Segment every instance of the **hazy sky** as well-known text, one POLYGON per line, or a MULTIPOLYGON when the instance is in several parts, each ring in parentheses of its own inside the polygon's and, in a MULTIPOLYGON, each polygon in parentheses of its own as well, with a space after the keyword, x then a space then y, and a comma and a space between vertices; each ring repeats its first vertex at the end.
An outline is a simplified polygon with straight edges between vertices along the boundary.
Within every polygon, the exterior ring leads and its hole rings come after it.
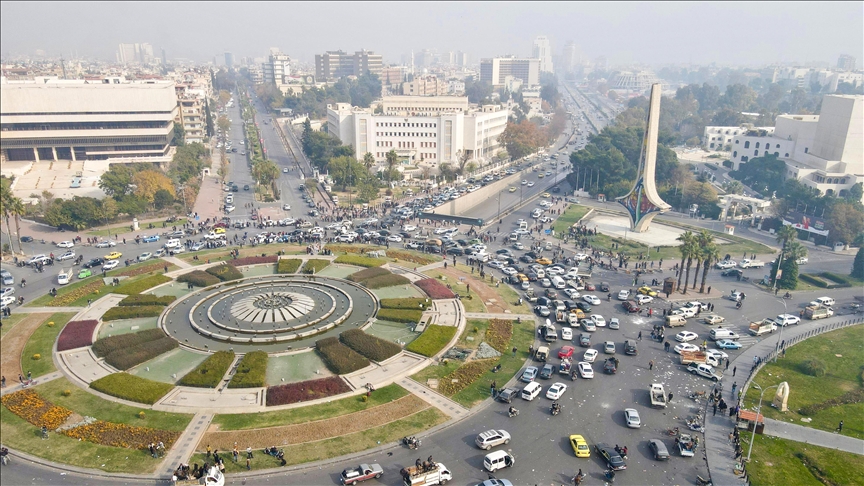
POLYGON ((229 50, 238 59, 243 56, 263 57, 270 47, 278 47, 293 58, 312 63, 315 53, 340 49, 350 52, 364 48, 383 54, 385 63, 399 63, 403 53, 428 48, 441 52, 461 50, 468 53, 472 62, 484 57, 507 54, 530 56, 533 37, 547 35, 557 56, 567 40, 577 42, 584 57, 592 59, 605 54, 610 64, 637 62, 648 64, 683 63, 752 65, 792 61, 827 61, 833 65, 842 52, 856 56, 859 68, 864 62, 864 2, 812 2, 575 3, 535 2, 291 2, 0 2, 0 51, 1 55, 32 54, 39 48, 51 56, 75 54, 113 60, 119 43, 151 43, 157 56, 163 47, 169 58, 188 58, 205 62, 229 50))

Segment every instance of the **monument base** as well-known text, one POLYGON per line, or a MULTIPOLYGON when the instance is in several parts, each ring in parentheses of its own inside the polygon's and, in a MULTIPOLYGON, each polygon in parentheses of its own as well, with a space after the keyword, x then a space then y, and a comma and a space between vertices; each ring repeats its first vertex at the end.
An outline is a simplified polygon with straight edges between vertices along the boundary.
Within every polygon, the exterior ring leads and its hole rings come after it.
POLYGON ((592 229, 596 227, 599 233, 613 237, 636 241, 651 247, 662 246, 678 246, 681 242, 676 239, 687 230, 682 229, 655 222, 645 232, 639 233, 630 230, 630 220, 625 216, 618 216, 594 212, 584 223, 588 228, 592 229))

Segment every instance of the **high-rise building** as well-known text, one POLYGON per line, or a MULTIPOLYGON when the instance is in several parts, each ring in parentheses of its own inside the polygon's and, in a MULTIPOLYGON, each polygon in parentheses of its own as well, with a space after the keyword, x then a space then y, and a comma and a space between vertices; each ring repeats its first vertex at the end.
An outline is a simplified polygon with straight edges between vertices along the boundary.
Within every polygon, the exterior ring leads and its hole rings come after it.
POLYGON ((579 47, 574 41, 570 41, 565 44, 562 54, 561 59, 562 66, 559 66, 566 72, 573 72, 581 62, 581 56, 579 47))
POLYGON ((503 57, 486 59, 482 59, 480 63, 480 81, 489 83, 495 87, 505 86, 508 77, 520 80, 525 84, 532 86, 539 84, 540 60, 529 58, 518 58, 512 57, 503 57))
POLYGON ((290 74, 290 57, 271 47, 271 52, 266 62, 262 64, 263 80, 264 83, 271 83, 280 86, 288 83, 288 77, 290 74))
POLYGON ((316 78, 320 80, 333 79, 338 79, 347 76, 360 76, 364 74, 368 71, 372 73, 380 76, 383 70, 383 56, 370 51, 365 50, 357 51, 352 56, 341 50, 336 51, 327 51, 322 55, 315 55, 315 70, 316 78))
POLYGON ((456 65, 460 67, 467 67, 469 62, 469 58, 467 53, 461 51, 457 51, 456 56, 456 65))
POLYGON ((234 64, 234 58, 233 54, 229 52, 225 52, 224 54, 225 60, 225 66, 229 68, 232 68, 234 64))
POLYGON ((383 56, 364 49, 359 51, 356 51, 353 57, 353 75, 358 76, 364 75, 368 72, 373 74, 380 75, 383 69, 383 56))
POLYGON ((553 67, 551 47, 549 39, 545 36, 539 36, 534 40, 532 56, 540 60, 539 69, 542 72, 547 72, 551 73, 554 72, 553 67))
POLYGON ((838 70, 854 71, 856 66, 856 58, 850 55, 843 55, 839 56, 838 60, 837 65, 838 70))
POLYGON ((117 61, 122 64, 128 64, 132 63, 147 64, 153 61, 153 51, 152 46, 148 43, 120 43, 117 55, 117 61))

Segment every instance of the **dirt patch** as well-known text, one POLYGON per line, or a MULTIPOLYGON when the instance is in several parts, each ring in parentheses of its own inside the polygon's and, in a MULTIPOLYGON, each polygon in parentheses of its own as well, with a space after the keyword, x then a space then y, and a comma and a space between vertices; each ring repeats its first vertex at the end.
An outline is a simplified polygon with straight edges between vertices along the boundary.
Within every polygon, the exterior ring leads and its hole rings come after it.
POLYGON ((207 432, 198 445, 198 449, 204 449, 209 445, 214 449, 230 451, 236 441, 242 450, 249 446, 255 449, 276 445, 281 446, 321 440, 353 433, 380 426, 408 416, 430 407, 425 401, 413 395, 408 395, 397 400, 359 412, 323 420, 289 426, 247 430, 218 432, 207 432))
POLYGON ((49 313, 35 313, 29 315, 23 319, 11 330, 4 336, 0 342, 0 375, 7 377, 7 384, 12 385, 18 381, 18 377, 22 372, 20 365, 22 351, 33 332, 53 314, 49 313))
POLYGON ((448 268, 439 267, 437 270, 454 281, 458 282, 460 277, 464 277, 471 287, 471 290, 479 295, 486 307, 488 313, 503 313, 508 309, 502 302, 501 296, 484 282, 482 282, 469 273, 458 270, 454 270, 449 265, 448 268))

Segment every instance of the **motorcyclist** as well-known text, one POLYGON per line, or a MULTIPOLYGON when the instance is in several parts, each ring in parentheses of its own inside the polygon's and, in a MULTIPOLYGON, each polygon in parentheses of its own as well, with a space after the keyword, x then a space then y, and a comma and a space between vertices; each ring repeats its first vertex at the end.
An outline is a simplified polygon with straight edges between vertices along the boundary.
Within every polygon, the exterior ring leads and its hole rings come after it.
POLYGON ((611 301, 611 293, 608 293, 607 296, 607 301, 611 301))
POLYGON ((21 282, 21 286, 22 288, 26 287, 26 279, 22 279, 21 282))
POLYGON ((518 412, 518 411, 515 407, 511 406, 508 411, 510 416, 515 416, 518 412))
POLYGON ((560 406, 557 401, 553 401, 552 406, 552 412, 555 413, 560 412, 560 406))

